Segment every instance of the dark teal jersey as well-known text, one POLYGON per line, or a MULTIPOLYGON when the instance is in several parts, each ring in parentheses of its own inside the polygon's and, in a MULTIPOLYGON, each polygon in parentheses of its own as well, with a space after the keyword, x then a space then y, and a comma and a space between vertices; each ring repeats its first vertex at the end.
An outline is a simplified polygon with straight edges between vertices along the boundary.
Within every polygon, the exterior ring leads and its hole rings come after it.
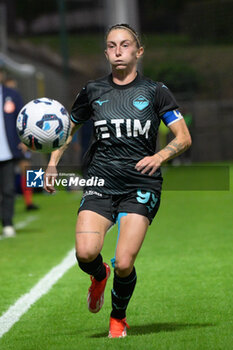
POLYGON ((141 189, 161 191, 162 179, 160 168, 151 177, 147 174, 142 174, 135 169, 136 163, 144 157, 153 155, 156 151, 156 144, 158 129, 162 116, 167 112, 178 108, 177 102, 167 87, 162 83, 155 82, 138 74, 134 81, 126 85, 118 85, 113 82, 111 75, 105 77, 88 83, 77 96, 71 111, 71 120, 77 124, 81 124, 91 118, 94 126, 94 135, 95 139, 91 149, 93 153, 91 161, 88 167, 87 176, 89 178, 93 176, 104 180, 104 186, 98 187, 98 191, 107 194, 121 194, 126 193, 135 189, 141 189))

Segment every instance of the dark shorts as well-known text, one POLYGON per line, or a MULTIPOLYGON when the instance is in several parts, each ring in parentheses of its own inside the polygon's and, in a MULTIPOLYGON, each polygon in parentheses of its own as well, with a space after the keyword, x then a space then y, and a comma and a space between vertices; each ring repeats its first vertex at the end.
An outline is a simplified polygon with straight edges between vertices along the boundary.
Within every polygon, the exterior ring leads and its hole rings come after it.
POLYGON ((147 217, 150 224, 155 216, 159 208, 160 204, 160 193, 152 192, 144 190, 135 190, 135 192, 131 192, 126 194, 118 195, 113 195, 105 194, 94 191, 89 190, 84 192, 80 203, 80 207, 78 213, 83 210, 89 210, 97 213, 103 216, 111 221, 115 223, 119 213, 134 213, 142 215, 147 217))

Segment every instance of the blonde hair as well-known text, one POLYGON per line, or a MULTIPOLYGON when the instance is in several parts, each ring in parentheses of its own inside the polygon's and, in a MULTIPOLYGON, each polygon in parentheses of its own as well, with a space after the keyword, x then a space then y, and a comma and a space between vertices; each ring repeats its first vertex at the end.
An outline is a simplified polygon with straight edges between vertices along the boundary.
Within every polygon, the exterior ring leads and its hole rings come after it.
POLYGON ((127 24, 116 24, 107 29, 105 36, 106 41, 109 34, 112 30, 119 29, 124 29, 128 31, 134 38, 136 42, 137 48, 140 48, 142 46, 141 43, 140 38, 138 34, 132 27, 127 24))

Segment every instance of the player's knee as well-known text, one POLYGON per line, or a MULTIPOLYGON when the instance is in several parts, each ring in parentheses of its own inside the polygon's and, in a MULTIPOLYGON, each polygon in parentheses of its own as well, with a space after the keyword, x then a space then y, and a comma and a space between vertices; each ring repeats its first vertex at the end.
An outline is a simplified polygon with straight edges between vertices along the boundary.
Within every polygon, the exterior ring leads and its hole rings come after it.
POLYGON ((76 246, 76 256, 79 261, 85 262, 89 262, 94 260, 98 254, 93 249, 86 247, 84 247, 76 246))
POLYGON ((85 239, 76 239, 76 255, 79 260, 85 262, 89 262, 95 259, 95 258, 99 253, 99 246, 98 242, 92 241, 85 239))
POLYGON ((122 277, 128 276, 131 272, 133 267, 133 260, 129 258, 125 257, 121 259, 117 259, 115 263, 115 270, 118 275, 122 277))

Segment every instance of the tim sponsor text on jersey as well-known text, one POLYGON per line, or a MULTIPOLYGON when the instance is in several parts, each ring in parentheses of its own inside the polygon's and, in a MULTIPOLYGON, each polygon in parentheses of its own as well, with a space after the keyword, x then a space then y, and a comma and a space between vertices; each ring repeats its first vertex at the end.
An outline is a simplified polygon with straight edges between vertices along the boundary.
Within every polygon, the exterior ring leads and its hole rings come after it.
POLYGON ((100 130, 101 134, 101 138, 103 139, 110 138, 110 135, 108 125, 109 123, 115 125, 115 134, 117 138, 123 137, 122 136, 121 125, 126 125, 126 133, 127 137, 136 137, 140 134, 141 135, 145 135, 145 138, 148 138, 148 134, 150 129, 151 124, 151 120, 147 120, 144 126, 142 126, 141 121, 138 119, 125 119, 119 118, 121 119, 111 119, 108 123, 107 120, 101 120, 94 122, 94 126, 100 130))

